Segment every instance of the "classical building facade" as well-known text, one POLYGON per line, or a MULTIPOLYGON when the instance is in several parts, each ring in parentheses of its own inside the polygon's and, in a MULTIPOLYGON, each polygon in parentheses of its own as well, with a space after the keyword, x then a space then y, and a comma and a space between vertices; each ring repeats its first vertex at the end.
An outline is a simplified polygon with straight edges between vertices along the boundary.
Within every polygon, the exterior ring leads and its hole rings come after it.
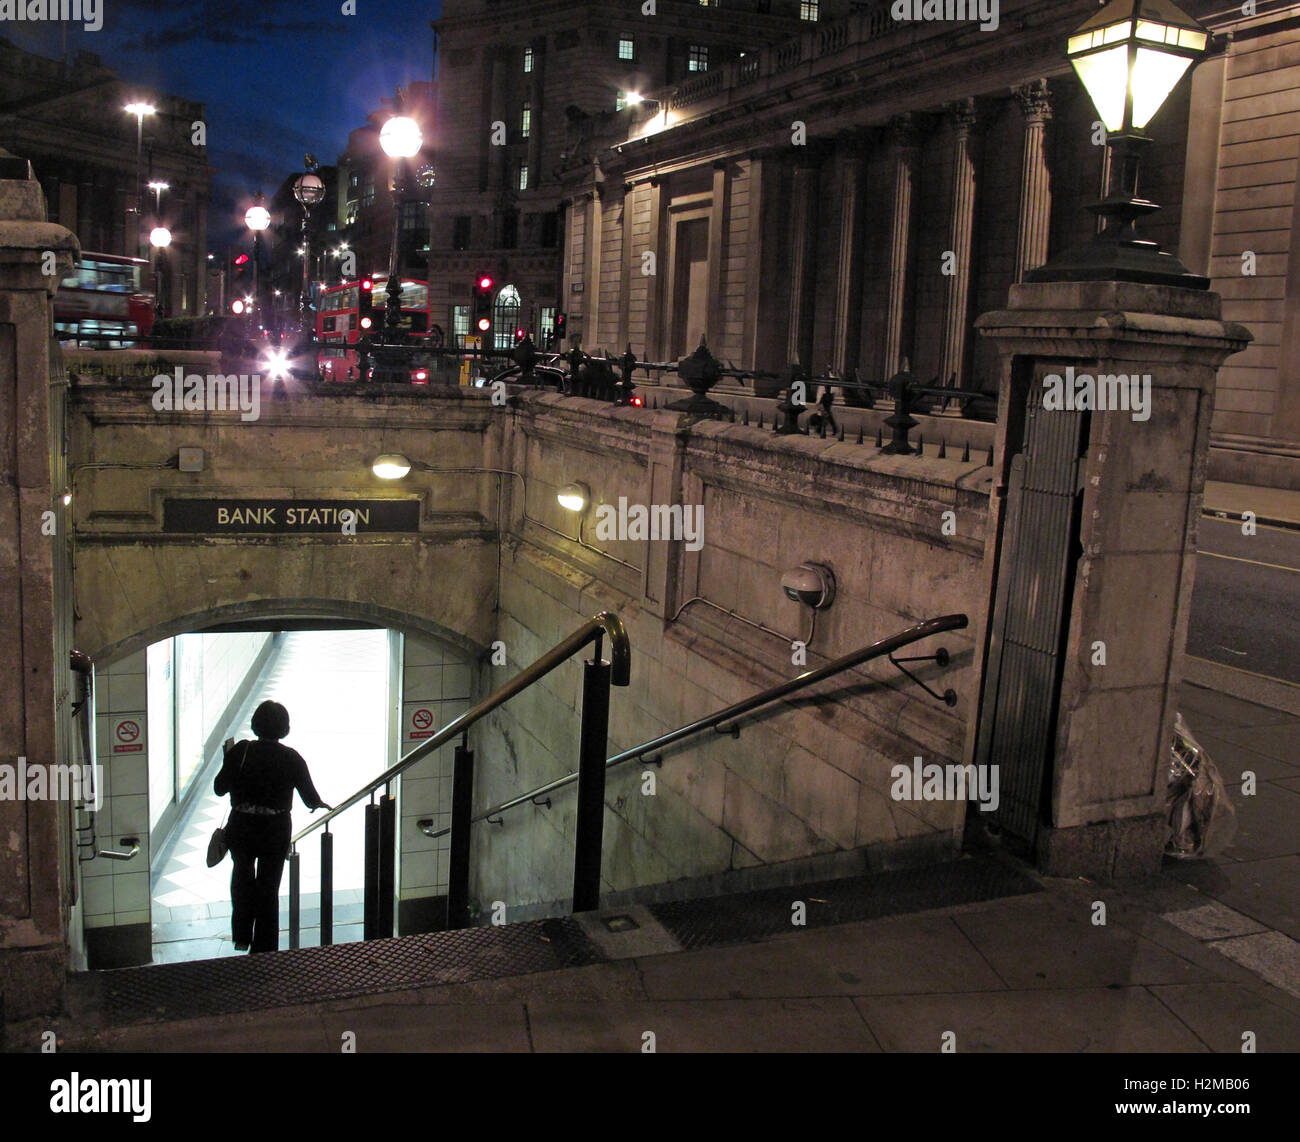
MULTIPOLYGON (((775 370, 794 359, 815 371, 882 381, 907 364, 923 381, 985 390, 996 380, 992 348, 972 333, 975 316, 1004 305, 1008 288, 1033 268, 1088 236, 1095 224, 1085 207, 1103 195, 1107 156, 1093 107, 1064 56, 1066 37, 1096 5, 1017 0, 1002 3, 998 30, 983 31, 975 21, 899 22, 883 0, 687 79, 646 92, 653 101, 579 121, 561 171, 564 242, 559 303, 586 349, 620 353, 628 343, 645 360, 677 358, 705 339, 715 354, 740 366, 775 370)), ((1184 8, 1214 31, 1209 51, 1147 129, 1155 141, 1140 190, 1165 208, 1140 226, 1224 296, 1224 317, 1250 326, 1257 339, 1219 375, 1211 474, 1219 478, 1300 487, 1300 291, 1293 237, 1300 88, 1300 26, 1292 5, 1259 4, 1255 15, 1190 1, 1184 8)))
POLYGON ((561 291, 564 187, 557 174, 582 126, 607 114, 633 114, 627 98, 711 73, 767 44, 784 41, 804 27, 848 12, 847 0, 737 0, 726 5, 660 0, 647 15, 641 0, 595 2, 499 3, 488 0, 449 0, 434 28, 439 37, 436 115, 437 181, 431 197, 429 275, 436 321, 455 338, 469 333, 472 283, 482 273, 492 277, 497 290, 493 339, 499 349, 511 345, 515 328, 524 327, 544 339, 569 301, 561 291))
POLYGON ((46 59, 0 38, 0 146, 30 161, 43 188, 51 220, 74 231, 84 251, 150 257, 148 232, 161 224, 173 233, 162 284, 166 294, 163 311, 174 316, 204 313, 207 288, 207 223, 212 169, 207 163, 206 134, 204 104, 178 96, 152 91, 121 79, 93 53, 82 52, 71 62, 46 59), (136 100, 152 104, 157 112, 142 119, 137 149, 137 119, 123 108, 136 100), (159 196, 144 185, 156 179, 169 185, 159 196), (137 191, 144 189, 137 213, 137 191))

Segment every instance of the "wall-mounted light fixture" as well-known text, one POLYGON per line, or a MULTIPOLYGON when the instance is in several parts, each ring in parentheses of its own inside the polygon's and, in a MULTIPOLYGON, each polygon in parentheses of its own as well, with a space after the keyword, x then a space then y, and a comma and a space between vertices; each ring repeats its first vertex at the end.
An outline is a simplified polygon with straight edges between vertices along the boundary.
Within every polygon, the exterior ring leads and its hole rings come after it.
POLYGON ((374 475, 382 479, 390 480, 404 478, 410 471, 412 467, 412 462, 402 454, 382 454, 373 461, 371 467, 374 475))
POLYGON ((557 491, 557 499, 560 505, 567 510, 574 512, 583 512, 590 501, 590 490, 584 483, 576 482, 566 485, 557 491))
POLYGON ((782 574, 781 589, 790 600, 806 605, 816 610, 828 608, 834 600, 836 587, 834 574, 828 566, 817 563, 804 563, 782 574))

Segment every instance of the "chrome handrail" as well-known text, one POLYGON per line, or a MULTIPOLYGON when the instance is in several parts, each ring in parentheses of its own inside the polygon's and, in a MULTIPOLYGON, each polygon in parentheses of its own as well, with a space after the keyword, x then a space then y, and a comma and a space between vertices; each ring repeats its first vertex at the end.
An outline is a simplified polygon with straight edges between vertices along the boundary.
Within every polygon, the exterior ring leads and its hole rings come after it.
MULTIPOLYGON (((839 673, 943 631, 963 629, 969 625, 966 614, 951 614, 926 621, 835 660, 822 667, 805 672, 793 679, 769 688, 741 701, 608 758, 606 762, 607 769, 676 743, 687 737, 743 716, 757 708, 778 700, 839 673)), ((488 809, 471 818, 471 823, 476 823, 574 783, 578 777, 576 771, 488 809)), ((452 830, 448 827, 424 835, 434 838, 448 835, 452 830)))
POLYGON ((630 642, 623 622, 615 612, 601 612, 471 709, 456 718, 323 816, 313 821, 290 839, 292 846, 385 784, 438 748, 462 734, 483 717, 556 668, 588 644, 607 636, 610 641, 611 684, 626 687, 630 679, 630 642))

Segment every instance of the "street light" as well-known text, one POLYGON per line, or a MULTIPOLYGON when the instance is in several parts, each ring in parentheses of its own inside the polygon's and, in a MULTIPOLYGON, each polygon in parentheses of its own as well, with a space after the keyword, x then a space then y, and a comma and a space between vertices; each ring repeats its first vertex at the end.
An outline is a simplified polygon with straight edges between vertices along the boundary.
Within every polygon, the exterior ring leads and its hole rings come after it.
POLYGON ((263 194, 258 190, 254 200, 254 204, 247 209, 244 220, 246 225, 253 233, 253 276, 254 282, 253 295, 256 314, 260 317, 260 295, 259 278, 261 233, 267 229, 270 223, 270 214, 263 204, 263 194))
POLYGON ((164 251, 171 244, 172 236, 170 230, 163 226, 157 226, 151 232, 149 238, 151 246, 155 252, 154 265, 156 317, 167 317, 167 308, 165 296, 163 289, 163 271, 164 251))
POLYGON ((1106 198, 1088 208, 1105 220, 1104 230, 1090 243, 1068 251, 1026 275, 1028 281, 1121 280, 1207 289, 1209 279, 1192 274, 1175 256, 1161 251, 1156 241, 1136 237, 1135 220, 1160 209, 1159 204, 1138 196, 1140 159, 1152 140, 1142 134, 1187 70, 1207 50, 1208 30, 1168 0, 1113 0, 1070 34, 1066 52, 1108 132, 1107 143, 1112 150, 1111 187, 1106 198))
MULTIPOLYGON (((380 144, 385 153, 396 162, 392 188, 393 210, 393 231, 390 255, 385 322, 385 341, 392 345, 397 339, 400 322, 400 301, 402 290, 399 262, 399 244, 402 201, 408 189, 408 173, 406 160, 418 154, 423 144, 422 133, 417 121, 400 113, 387 120, 380 132, 380 144)), ((403 95, 399 88, 397 105, 400 109, 403 95)))
POLYGON ((160 212, 161 206, 161 194, 170 188, 170 184, 162 180, 152 180, 147 183, 148 188, 154 191, 156 196, 156 210, 160 212))
POLYGON ((310 301, 309 252, 310 244, 309 231, 309 217, 312 207, 320 203, 326 196, 325 182, 315 173, 315 166, 308 156, 308 170, 296 179, 293 188, 293 195, 302 208, 302 246, 299 251, 302 256, 302 277, 299 304, 300 319, 306 336, 314 336, 314 328, 307 332, 307 317, 310 301))

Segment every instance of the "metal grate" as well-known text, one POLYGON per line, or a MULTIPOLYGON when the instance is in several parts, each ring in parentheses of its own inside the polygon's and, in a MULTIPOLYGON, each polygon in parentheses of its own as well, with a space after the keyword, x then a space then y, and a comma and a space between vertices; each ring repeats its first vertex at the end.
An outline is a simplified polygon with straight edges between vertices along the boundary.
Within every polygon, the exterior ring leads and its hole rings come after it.
POLYGON ((989 857, 976 857, 934 867, 902 870, 763 890, 723 897, 661 903, 649 906, 654 917, 686 948, 753 941, 795 930, 792 926, 792 903, 797 900, 806 903, 806 928, 817 928, 1040 891, 1039 885, 1028 876, 989 857))
MULTIPOLYGON (((87 988, 99 987, 96 1005, 111 1025, 201 1017, 332 1000, 391 991, 521 975, 587 965, 606 958, 569 917, 237 957, 107 971, 80 977, 87 988)), ((649 910, 685 948, 753 941, 791 931, 791 901, 807 902, 807 927, 820 927, 1039 891, 1034 879, 989 857, 974 857, 935 867, 903 870, 725 896, 650 905, 649 910)))
POLYGON ((100 974, 105 1014, 113 1024, 224 1014, 442 984, 519 975, 585 965, 602 958, 574 921, 564 918, 287 951, 276 953, 123 969, 100 974))

